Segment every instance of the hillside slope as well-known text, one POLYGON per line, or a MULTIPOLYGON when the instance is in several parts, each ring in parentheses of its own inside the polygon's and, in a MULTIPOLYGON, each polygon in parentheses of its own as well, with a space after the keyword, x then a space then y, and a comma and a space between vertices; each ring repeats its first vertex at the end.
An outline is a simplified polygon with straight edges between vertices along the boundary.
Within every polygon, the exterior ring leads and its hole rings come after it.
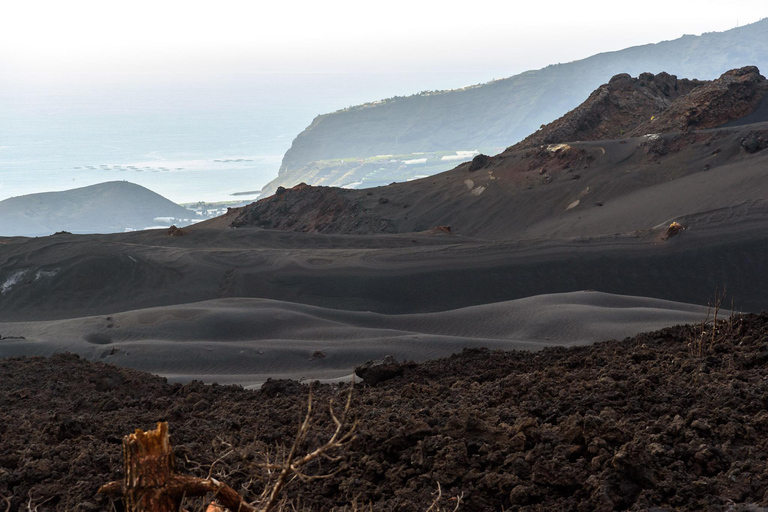
MULTIPOLYGON (((628 73, 634 76, 645 72, 658 73, 663 71, 680 76, 714 79, 729 69, 752 65, 768 70, 768 18, 759 22, 720 33, 710 33, 599 54, 579 61, 555 65, 477 86, 452 91, 432 92, 406 97, 398 97, 319 116, 296 138, 283 160, 278 177, 264 187, 262 197, 273 193, 278 186, 290 187, 300 182, 340 186, 365 179, 368 174, 375 173, 382 167, 373 162, 349 169, 349 162, 343 172, 335 172, 340 162, 322 163, 329 160, 372 157, 378 155, 399 155, 415 153, 479 149, 488 152, 509 146, 575 107, 596 88, 617 74, 628 73)), ((388 183, 399 176, 397 168, 382 171, 393 179, 382 176, 375 179, 388 183)), ((441 170, 451 168, 445 162, 441 170)))
POLYGON ((228 215, 198 227, 250 227, 330 234, 418 233, 449 225, 451 234, 493 240, 543 239, 600 236, 608 234, 641 232, 658 234, 672 222, 690 218, 691 225, 702 221, 719 209, 735 212, 742 208, 768 207, 768 180, 764 179, 768 159, 768 123, 715 130, 636 137, 629 139, 572 143, 532 149, 512 148, 494 157, 477 158, 477 163, 464 163, 453 170, 424 179, 365 190, 352 190, 301 185, 241 208, 231 210, 228 215))
POLYGON ((0 236, 45 236, 60 231, 68 231, 74 233, 104 233, 123 232, 127 229, 143 229, 156 225, 155 218, 164 217, 182 220, 195 218, 195 213, 180 206, 144 187, 123 181, 114 181, 65 191, 34 194, 10 198, 0 202, 0 236))

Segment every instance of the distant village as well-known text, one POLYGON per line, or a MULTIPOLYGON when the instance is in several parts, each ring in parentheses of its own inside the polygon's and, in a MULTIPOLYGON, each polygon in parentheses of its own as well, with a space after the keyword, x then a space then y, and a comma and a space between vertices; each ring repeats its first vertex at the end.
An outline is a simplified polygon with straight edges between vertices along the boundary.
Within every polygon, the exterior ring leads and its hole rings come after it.
POLYGON ((206 203, 201 201, 193 204, 181 204, 186 208, 194 212, 199 220, 204 220, 222 215, 226 212, 228 207, 232 207, 231 204, 224 205, 223 203, 206 203))
POLYGON ((234 208, 244 206, 253 202, 253 198, 248 200, 217 202, 207 202, 201 201, 193 203, 182 203, 181 206, 195 213, 195 217, 187 219, 173 219, 162 217, 155 218, 155 221, 165 223, 170 219, 170 224, 183 225, 187 225, 220 216, 226 213, 229 208, 234 208))

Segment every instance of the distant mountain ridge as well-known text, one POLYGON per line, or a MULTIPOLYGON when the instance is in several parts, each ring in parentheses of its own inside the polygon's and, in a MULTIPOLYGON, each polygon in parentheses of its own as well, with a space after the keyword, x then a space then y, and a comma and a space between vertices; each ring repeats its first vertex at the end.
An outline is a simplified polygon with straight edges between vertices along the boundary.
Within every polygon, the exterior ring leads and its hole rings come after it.
MULTIPOLYGON (((752 65, 768 70, 768 18, 758 22, 724 32, 689 35, 673 40, 603 53, 581 60, 527 72, 508 78, 457 90, 425 93, 375 102, 319 116, 297 137, 284 157, 278 177, 263 188, 262 197, 273 193, 278 186, 290 187, 300 182, 339 186, 359 181, 380 168, 374 164, 349 168, 349 162, 343 172, 334 172, 337 165, 321 164, 327 160, 358 159, 375 156, 478 149, 488 151, 508 147, 579 105, 592 91, 615 75, 667 72, 679 76, 713 79, 730 69, 752 65)), ((452 167, 446 162, 443 171, 452 167)))
POLYGON ((45 236, 61 231, 76 233, 113 233, 134 229, 139 230, 156 225, 155 219, 160 217, 176 219, 195 219, 195 213, 180 206, 152 191, 136 184, 122 181, 114 181, 65 191, 33 194, 10 198, 0 202, 0 236, 45 236))

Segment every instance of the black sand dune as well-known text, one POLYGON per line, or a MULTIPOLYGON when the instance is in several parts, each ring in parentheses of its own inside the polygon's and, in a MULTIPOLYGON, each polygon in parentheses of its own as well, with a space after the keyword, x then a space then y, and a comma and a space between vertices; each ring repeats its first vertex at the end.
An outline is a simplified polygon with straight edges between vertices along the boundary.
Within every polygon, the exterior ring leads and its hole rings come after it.
POLYGON ((146 309, 103 316, 44 322, 0 323, 0 332, 7 338, 0 341, 0 358, 21 355, 49 355, 59 352, 73 352, 92 360, 113 363, 167 376, 176 380, 200 379, 222 383, 257 384, 269 377, 286 377, 295 379, 342 378, 351 375, 354 365, 391 355, 398 359, 422 361, 461 352, 465 347, 535 350, 554 345, 581 345, 612 338, 619 339, 673 324, 699 322, 706 314, 706 308, 661 300, 611 295, 593 292, 577 292, 567 294, 539 296, 436 313, 400 315, 345 311, 260 299, 223 299, 185 305, 146 309))
POLYGON ((107 314, 122 311, 232 297, 266 298, 332 308, 393 314, 441 311, 544 294, 593 289, 604 292, 703 304, 712 298, 715 288, 726 286, 739 309, 757 311, 768 308, 768 238, 766 209, 759 204, 713 211, 697 217, 687 230, 664 243, 652 235, 633 234, 528 242, 486 242, 451 236, 337 236, 250 230, 222 230, 194 232, 175 238, 159 231, 120 235, 59 236, 33 239, 6 239, 0 246, 0 321, 44 320, 107 314))

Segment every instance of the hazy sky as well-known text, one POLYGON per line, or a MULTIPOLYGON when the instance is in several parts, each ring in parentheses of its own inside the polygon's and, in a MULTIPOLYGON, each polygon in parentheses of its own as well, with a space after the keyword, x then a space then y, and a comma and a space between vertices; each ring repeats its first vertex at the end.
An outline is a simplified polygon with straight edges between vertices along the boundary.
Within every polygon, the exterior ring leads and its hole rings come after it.
POLYGON ((432 1, 404 0, 369 1, 351 0, 300 1, 170 0, 93 1, 89 0, 29 0, 3 2, 0 13, 0 78, 7 81, 42 73, 68 74, 73 79, 81 73, 148 73, 152 74, 252 72, 457 71, 492 71, 500 77, 558 62, 566 62, 601 52, 693 34, 730 29, 768 16, 767 0, 649 0, 619 3, 612 0, 528 2, 476 0, 471 2, 450 0, 432 1))

